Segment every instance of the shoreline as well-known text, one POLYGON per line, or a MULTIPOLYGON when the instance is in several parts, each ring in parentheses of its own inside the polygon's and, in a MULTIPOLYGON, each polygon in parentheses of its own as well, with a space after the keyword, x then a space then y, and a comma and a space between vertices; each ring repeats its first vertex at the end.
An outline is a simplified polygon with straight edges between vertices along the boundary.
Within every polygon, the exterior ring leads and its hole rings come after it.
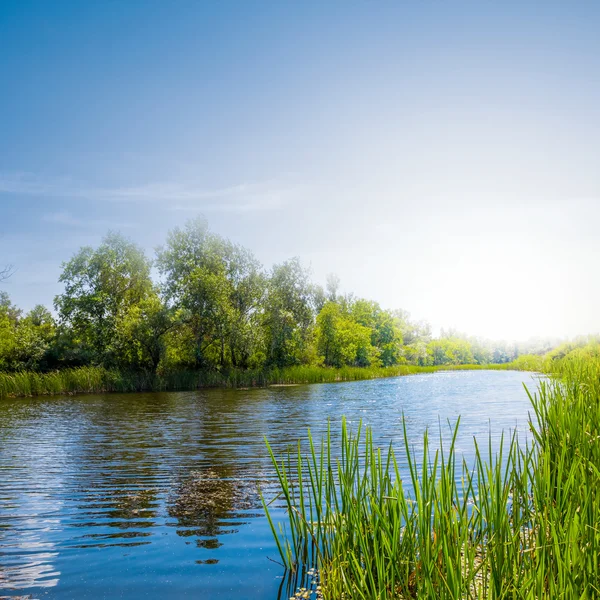
POLYGON ((132 373, 106 369, 102 367, 83 367, 45 373, 28 372, 0 373, 0 399, 63 395, 68 396, 89 394, 188 391, 223 388, 240 389, 294 386, 321 383, 333 383, 395 377, 445 371, 476 370, 498 370, 537 371, 541 369, 522 364, 504 363, 483 365, 448 365, 428 366, 400 365, 392 367, 344 367, 339 369, 327 367, 292 367, 257 370, 219 372, 201 371, 185 371, 160 375, 144 373, 132 373))
POLYGON ((428 433, 423 434, 421 459, 415 451, 403 420, 404 444, 397 453, 407 462, 410 475, 402 480, 394 447, 377 447, 371 427, 353 433, 342 419, 341 452, 334 453, 329 431, 319 447, 307 431, 308 445, 293 464, 266 444, 278 482, 277 490, 287 510, 275 522, 263 497, 263 505, 284 566, 291 572, 309 567, 318 569, 324 598, 388 598, 392 599, 441 598, 596 598, 600 567, 600 501, 600 447, 597 443, 600 420, 600 347, 589 347, 547 365, 548 380, 526 392, 532 405, 529 422, 533 438, 523 444, 514 433, 500 441, 500 451, 492 450, 491 440, 474 440, 475 464, 466 463, 456 442, 460 419, 453 427, 449 441, 440 450, 430 445, 428 433))

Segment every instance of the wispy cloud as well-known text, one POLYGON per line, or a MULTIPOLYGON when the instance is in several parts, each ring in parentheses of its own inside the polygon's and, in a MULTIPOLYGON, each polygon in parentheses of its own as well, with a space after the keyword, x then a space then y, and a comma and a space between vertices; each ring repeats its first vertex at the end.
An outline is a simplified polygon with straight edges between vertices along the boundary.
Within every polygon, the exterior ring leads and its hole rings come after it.
POLYGON ((287 205, 291 194, 291 190, 275 190, 262 193, 250 193, 246 194, 241 197, 225 198, 219 202, 205 202, 198 204, 191 202, 177 204, 172 206, 172 210, 192 212, 201 209, 206 212, 244 213, 282 209, 287 205))
MULTIPOLYGON (((0 173, 0 194, 22 195, 55 198, 71 198, 117 202, 150 203, 161 203, 170 210, 222 212, 249 212, 281 209, 286 205, 290 197, 299 188, 287 176, 282 178, 212 189, 207 189, 190 182, 152 182, 135 186, 120 186, 101 188, 83 184, 70 178, 41 178, 29 173, 0 173)), ((67 215, 61 213, 55 218, 62 219, 64 224, 71 218, 67 215)))
POLYGON ((89 228, 101 227, 105 228, 124 229, 136 227, 131 223, 113 222, 108 220, 98 219, 83 219, 76 217, 71 213, 67 211, 59 211, 57 212, 49 213, 42 216, 42 220, 48 223, 78 228, 84 227, 89 228))

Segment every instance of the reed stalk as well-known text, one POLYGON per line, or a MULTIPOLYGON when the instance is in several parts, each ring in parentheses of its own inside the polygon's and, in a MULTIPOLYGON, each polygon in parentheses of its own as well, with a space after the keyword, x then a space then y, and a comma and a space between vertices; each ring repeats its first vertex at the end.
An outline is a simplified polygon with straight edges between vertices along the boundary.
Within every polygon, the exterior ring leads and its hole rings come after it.
POLYGON ((308 452, 303 456, 299 451, 281 461, 267 444, 287 514, 287 527, 275 527, 268 504, 264 503, 284 564, 289 571, 316 567, 319 571, 324 599, 406 599, 410 598, 471 599, 529 598, 534 599, 574 598, 583 599, 600 598, 600 358, 587 355, 555 361, 555 376, 529 393, 533 410, 529 423, 534 441, 522 444, 515 433, 503 437, 498 450, 493 450, 491 437, 483 447, 475 440, 474 461, 468 464, 457 452, 455 444, 459 423, 454 426, 450 443, 444 446, 442 438, 434 452, 427 432, 422 441, 422 458, 419 462, 404 428, 404 451, 408 460, 408 468, 401 471, 393 447, 376 448, 369 427, 351 432, 343 419, 339 450, 333 447, 330 431, 318 445, 308 431, 308 452))
POLYGON ((273 385, 328 383, 373 379, 434 372, 442 370, 489 368, 481 365, 453 365, 441 367, 425 367, 409 365, 400 365, 392 367, 344 367, 339 369, 310 366, 297 366, 282 368, 248 369, 231 369, 223 371, 180 371, 157 374, 113 370, 102 367, 83 367, 44 373, 22 371, 10 373, 0 372, 0 398, 9 396, 16 397, 89 393, 160 391, 188 391, 203 388, 217 387, 236 388, 261 387, 273 385))

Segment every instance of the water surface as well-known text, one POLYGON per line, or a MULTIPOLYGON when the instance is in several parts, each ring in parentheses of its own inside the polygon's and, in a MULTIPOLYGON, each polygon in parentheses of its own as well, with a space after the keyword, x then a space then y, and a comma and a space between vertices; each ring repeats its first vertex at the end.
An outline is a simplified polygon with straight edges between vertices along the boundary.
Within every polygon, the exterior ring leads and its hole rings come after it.
POLYGON ((336 433, 343 414, 355 428, 360 420, 372 426, 380 443, 394 442, 402 464, 402 414, 406 417, 409 440, 419 448, 425 428, 444 431, 462 415, 457 449, 471 459, 473 435, 485 442, 490 431, 496 445, 502 431, 517 428, 525 435, 530 405, 522 383, 535 387, 531 374, 491 371, 468 371, 440 373, 370 381, 246 390, 211 390, 181 393, 122 394, 6 400, 0 401, 0 596, 54 599, 214 598, 218 599, 289 598, 289 592, 282 584, 282 568, 270 559, 279 558, 257 495, 257 483, 269 491, 274 476, 264 445, 265 434, 279 453, 305 436, 307 426, 318 438, 330 420, 336 433))

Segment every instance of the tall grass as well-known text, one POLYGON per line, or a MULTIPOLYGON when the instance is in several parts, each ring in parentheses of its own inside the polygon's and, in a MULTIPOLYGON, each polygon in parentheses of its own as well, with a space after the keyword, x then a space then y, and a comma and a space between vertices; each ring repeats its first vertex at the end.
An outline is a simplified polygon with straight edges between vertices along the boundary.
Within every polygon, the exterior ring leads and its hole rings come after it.
POLYGON ((309 454, 298 454, 281 462, 269 449, 287 512, 287 536, 274 522, 265 501, 265 508, 284 563, 291 571, 304 564, 319 567, 324 598, 336 599, 433 598, 533 598, 600 598, 600 359, 587 358, 556 364, 557 379, 541 383, 537 392, 531 395, 533 444, 523 446, 514 434, 504 440, 495 454, 490 440, 483 449, 475 442, 475 464, 467 464, 455 450, 457 423, 450 445, 432 452, 427 433, 423 441, 423 460, 418 463, 404 429, 404 449, 408 458, 409 475, 404 481, 393 448, 375 448, 371 429, 351 433, 343 421, 340 453, 335 457, 330 433, 318 446, 309 434, 309 454))
POLYGON ((158 375, 143 373, 112 370, 101 367, 84 367, 47 373, 26 372, 0 373, 0 397, 87 393, 191 390, 210 387, 246 388, 260 386, 341 382, 391 377, 461 368, 486 368, 478 365, 464 366, 425 367, 406 365, 390 367, 344 367, 339 369, 308 366, 248 370, 232 369, 225 371, 180 371, 158 375))
POLYGON ((349 367, 335 368, 311 366, 299 366, 243 370, 233 369, 222 371, 177 371, 158 375, 148 373, 113 370, 100 367, 83 367, 46 373, 28 372, 0 373, 0 398, 8 396, 27 396, 90 393, 193 390, 201 388, 216 387, 240 388, 275 385, 326 383, 393 377, 446 370, 510 369, 529 370, 543 370, 539 357, 520 357, 526 359, 501 365, 459 365, 425 366, 402 365, 387 367, 349 367))

